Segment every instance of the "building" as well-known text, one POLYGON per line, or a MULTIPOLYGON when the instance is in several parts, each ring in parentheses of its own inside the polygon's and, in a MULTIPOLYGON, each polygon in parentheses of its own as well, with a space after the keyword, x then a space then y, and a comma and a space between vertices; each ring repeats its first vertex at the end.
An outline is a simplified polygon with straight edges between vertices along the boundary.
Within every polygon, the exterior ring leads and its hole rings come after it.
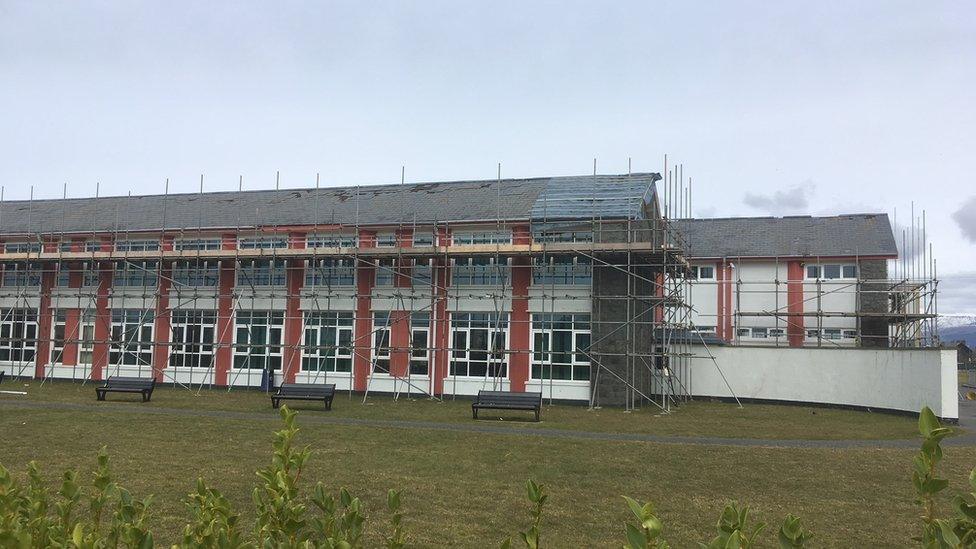
POLYGON ((278 381, 336 384, 339 390, 422 395, 471 395, 482 389, 541 391, 549 398, 588 401, 592 404, 635 406, 646 400, 690 397, 690 372, 698 341, 719 344, 889 346, 895 325, 928 320, 891 307, 892 285, 887 279, 887 262, 898 256, 887 215, 861 215, 824 218, 684 219, 688 196, 675 190, 657 192, 658 173, 545 178, 8 202, 0 204, 0 238, 3 242, 0 312, 0 369, 37 378, 102 379, 110 375, 153 376, 164 383, 259 387, 264 370, 273 370, 278 381))

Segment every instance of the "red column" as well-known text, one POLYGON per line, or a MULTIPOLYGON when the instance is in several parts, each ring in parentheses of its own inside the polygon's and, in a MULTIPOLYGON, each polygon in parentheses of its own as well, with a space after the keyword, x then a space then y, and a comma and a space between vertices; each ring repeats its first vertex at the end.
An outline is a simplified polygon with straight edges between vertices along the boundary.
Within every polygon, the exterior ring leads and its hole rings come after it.
MULTIPOLYGON (((114 270, 112 262, 108 261, 98 262, 99 278, 99 284, 95 300, 96 310, 94 331, 93 358, 92 363, 91 380, 104 380, 104 370, 108 363, 108 356, 111 327, 111 312, 109 306, 109 296, 111 289, 114 270)), ((112 245, 111 238, 103 238, 101 244, 101 251, 112 251, 112 245)))
MULTIPOLYGON (((219 263, 218 294, 216 330, 216 347, 214 384, 225 387, 228 383, 229 375, 233 360, 233 340, 234 336, 233 317, 233 295, 236 279, 236 259, 222 259, 219 263)), ((227 250, 237 249, 237 239, 235 234, 223 234, 222 239, 222 249, 227 250)))
MULTIPOLYGON (((80 333, 80 310, 76 308, 65 309, 65 341, 61 364, 66 365, 76 365, 78 360, 80 333)), ((66 265, 69 270, 68 284, 70 289, 80 293, 83 284, 82 262, 73 262, 66 265)), ((72 239, 70 250, 74 252, 84 251, 84 239, 72 239)))
MULTIPOLYGON (((353 359, 354 381, 354 391, 365 391, 367 386, 367 377, 370 371, 373 322, 372 323, 371 293, 375 280, 375 267, 364 259, 356 266, 357 272, 356 279, 357 291, 355 319, 354 352, 353 359)), ((371 231, 360 231, 359 238, 359 246, 365 248, 376 247, 376 233, 371 231)))
POLYGON ((787 310, 788 314, 787 336, 790 347, 803 347, 805 336, 804 318, 802 314, 804 309, 804 296, 803 283, 804 267, 800 261, 789 261, 787 265, 787 310))
MULTIPOLYGON (((390 374, 397 377, 406 377, 408 373, 410 356, 410 310, 391 310, 390 323, 390 374)), ((397 260, 395 267, 394 286, 398 288, 410 288, 412 284, 410 277, 411 269, 409 263, 413 260, 402 258, 397 260)), ((412 229, 397 230, 397 242, 400 247, 410 247, 412 243, 412 229)))
MULTIPOLYGON (((171 324, 170 293, 172 286, 172 261, 160 261, 157 282, 158 288, 154 322, 153 377, 160 382, 164 381, 164 369, 168 367, 169 347, 171 335, 171 324)), ((173 236, 162 236, 161 249, 165 251, 173 251, 173 236)))
MULTIPOLYGON (((301 366, 302 354, 301 344, 304 325, 301 307, 301 292, 304 284, 305 272, 304 260, 298 259, 292 259, 287 261, 287 290, 284 332, 283 365, 283 375, 286 382, 293 383, 301 366)), ((292 233, 289 237, 289 248, 305 249, 306 245, 305 233, 292 233)))
POLYGON ((38 317, 38 328, 35 358, 35 379, 45 378, 45 366, 50 362, 50 355, 52 327, 51 292, 54 285, 56 275, 53 263, 45 264, 42 268, 38 317))
MULTIPOLYGON (((510 390, 516 392, 524 392, 529 376, 530 360, 530 344, 531 324, 530 315, 528 310, 532 268, 530 257, 519 256, 513 259, 512 276, 512 307, 510 323, 510 339, 509 368, 510 390)), ((521 225, 513 227, 513 245, 531 244, 531 237, 528 226, 521 225)))
MULTIPOLYGON (((450 345, 448 307, 448 290, 450 282, 450 269, 447 261, 443 256, 435 257, 433 266, 434 294, 434 304, 432 322, 434 347, 433 358, 433 395, 442 395, 444 390, 444 381, 447 377, 450 355, 448 350, 450 345)), ((451 237, 446 228, 437 228, 437 246, 450 246, 451 237)))

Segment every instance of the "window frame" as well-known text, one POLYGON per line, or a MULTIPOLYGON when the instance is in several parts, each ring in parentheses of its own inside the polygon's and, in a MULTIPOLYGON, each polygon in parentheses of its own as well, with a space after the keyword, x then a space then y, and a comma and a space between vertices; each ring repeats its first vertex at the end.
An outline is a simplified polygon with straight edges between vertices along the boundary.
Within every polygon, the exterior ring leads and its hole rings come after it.
POLYGON ((576 382, 589 382, 591 374, 591 361, 584 351, 589 349, 592 342, 591 315, 587 313, 532 313, 531 318, 530 357, 530 370, 529 379, 533 381, 576 382), (556 340, 555 333, 568 334, 570 350, 557 351, 552 348, 556 340), (552 377, 557 368, 568 373, 569 377, 552 377), (553 361, 553 356, 568 355, 570 360, 553 361), (584 340, 586 349, 582 349, 584 340))

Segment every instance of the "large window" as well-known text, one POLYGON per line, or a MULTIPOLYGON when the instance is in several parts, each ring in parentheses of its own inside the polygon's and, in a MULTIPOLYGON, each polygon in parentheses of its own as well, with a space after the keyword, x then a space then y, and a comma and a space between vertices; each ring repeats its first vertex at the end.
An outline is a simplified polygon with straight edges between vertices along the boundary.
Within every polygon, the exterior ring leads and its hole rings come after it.
POLYGON ((154 310, 126 309, 113 309, 111 313, 111 338, 109 350, 109 364, 114 365, 142 365, 149 366, 152 362, 154 310))
POLYGON ((194 310, 174 310, 172 314, 172 344, 169 362, 170 366, 177 367, 209 367, 213 364, 214 342, 216 319, 216 313, 212 311, 194 310))
POLYGON ((193 251, 220 250, 222 247, 222 242, 220 238, 201 238, 189 239, 183 238, 175 240, 174 245, 175 250, 180 251, 193 251))
POLYGON ((126 261, 115 264, 115 270, 112 282, 113 286, 126 287, 155 287, 157 279, 157 270, 158 264, 154 261, 126 261))
POLYGON ((590 379, 590 360, 587 354, 591 343, 590 314, 532 314, 532 327, 533 337, 531 375, 531 379, 577 380, 581 381, 590 379))
POLYGON ((691 266, 691 274, 690 278, 693 280, 715 280, 715 270, 714 266, 691 266))
POLYGON ((352 372, 352 348, 353 312, 310 311, 305 313, 305 326, 302 359, 302 371, 352 372))
POLYGON ((41 244, 37 242, 11 242, 4 245, 4 251, 7 253, 39 253, 41 250, 41 244))
POLYGON ((32 287, 40 285, 40 279, 42 270, 40 264, 28 263, 6 263, 1 265, 3 270, 2 282, 4 287, 32 287))
POLYGON ((411 285, 415 287, 427 286, 431 285, 432 279, 432 259, 415 259, 410 275, 411 275, 411 285))
POLYGON ((451 352, 450 375, 455 376, 486 377, 507 377, 507 354, 505 353, 508 327, 508 315, 492 313, 452 313, 451 318, 452 348, 451 352))
POLYGON ((375 286, 380 286, 384 287, 389 286, 393 286, 396 278, 396 259, 388 258, 377 260, 375 274, 375 286))
POLYGON ((395 247, 397 244, 397 239, 395 233, 381 233, 376 236, 376 247, 395 247))
POLYGON ((585 257, 565 256, 549 256, 547 257, 535 257, 533 263, 533 285, 555 284, 560 285, 590 285, 592 281, 592 263, 590 259, 585 257))
POLYGON ((100 279, 100 273, 97 264, 92 262, 64 262, 59 264, 56 282, 57 287, 70 287, 70 278, 72 273, 81 273, 82 282, 81 283, 82 287, 94 287, 99 285, 100 279))
POLYGON ((386 311, 378 311, 373 313, 373 344, 372 349, 374 365, 373 366, 373 371, 379 373, 390 373, 390 367, 391 323, 390 312, 386 311))
POLYGON ((537 230, 533 232, 533 239, 537 242, 593 242, 593 235, 592 231, 586 230, 569 230, 553 229, 551 230, 537 230))
POLYGON ((452 277, 452 285, 503 285, 507 283, 509 270, 507 258, 498 258, 497 263, 495 257, 462 257, 453 260, 452 277))
POLYGON ((306 275, 305 286, 324 286, 328 287, 337 286, 352 286, 355 282, 355 276, 356 270, 352 260, 340 259, 319 259, 321 260, 309 261, 306 268, 306 275))
POLYGON ((252 237, 240 238, 238 245, 240 249, 279 249, 288 247, 288 241, 286 237, 267 237, 252 237))
POLYGON ((329 234, 311 234, 306 237, 306 247, 311 248, 345 248, 356 247, 358 243, 358 239, 356 235, 329 234))
POLYGON ((65 344, 72 343, 78 344, 77 364, 92 364, 94 344, 94 330, 96 314, 94 310, 88 309, 78 312, 80 325, 76 333, 67 333, 67 309, 58 309, 54 311, 52 327, 52 339, 51 362, 55 364, 63 364, 65 344))
POLYGON ((174 263, 173 271, 173 280, 177 286, 190 287, 209 287, 218 285, 219 277, 219 263, 215 261, 192 260, 194 261, 179 261, 174 263))
POLYGON ((282 347, 284 312, 280 311, 239 311, 236 315, 236 334, 234 354, 234 368, 242 368, 261 369, 268 368, 280 370, 282 365, 282 347))
POLYGON ((142 239, 137 240, 119 240, 115 242, 115 250, 121 252, 131 252, 154 251, 159 250, 160 244, 158 240, 142 239))
POLYGON ((0 361, 23 362, 29 362, 34 360, 37 343, 37 312, 33 309, 11 309, 5 308, 0 310, 0 361))
POLYGON ((852 280, 857 278, 857 266, 853 264, 824 264, 822 265, 807 265, 806 270, 806 278, 809 280, 830 280, 843 279, 852 280))
POLYGON ((495 244, 510 244, 512 240, 512 235, 511 231, 493 231, 471 232, 461 232, 455 231, 452 236, 453 245, 495 244))
POLYGON ((240 261, 240 267, 238 273, 238 285, 246 287, 251 286, 283 286, 286 282, 286 264, 285 260, 277 260, 257 259, 255 260, 244 260, 240 261))

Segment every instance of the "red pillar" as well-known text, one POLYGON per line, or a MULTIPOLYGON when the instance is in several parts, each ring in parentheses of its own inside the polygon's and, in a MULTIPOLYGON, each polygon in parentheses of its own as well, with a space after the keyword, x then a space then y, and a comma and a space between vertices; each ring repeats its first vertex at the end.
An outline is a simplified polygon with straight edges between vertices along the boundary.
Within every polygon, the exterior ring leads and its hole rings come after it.
MULTIPOLYGON (((229 374, 233 360, 233 340, 234 336, 233 317, 233 295, 236 279, 236 259, 222 259, 219 263, 218 292, 218 313, 216 323, 216 348, 214 384, 220 386, 228 385, 229 374)), ((222 239, 222 249, 227 250, 237 249, 237 239, 235 234, 223 234, 222 239)))
MULTIPOLYGON (((61 365, 77 365, 78 359, 80 332, 80 309, 76 308, 65 309, 65 341, 61 365)), ((70 289, 76 292, 80 292, 83 283, 82 262, 73 262, 66 265, 69 270, 68 284, 70 289)), ((84 239, 73 239, 70 248, 72 252, 84 251, 84 239)))
MULTIPOLYGON (((168 367, 169 347, 171 335, 171 324, 170 293, 172 286, 172 261, 160 261, 157 282, 157 298, 154 324, 153 373, 153 378, 160 382, 164 381, 164 369, 168 367)), ((162 236, 161 248, 164 252, 173 250, 173 236, 162 236)))
MULTIPOLYGON (((513 259, 512 276, 512 307, 510 323, 510 339, 509 368, 510 390, 514 392, 524 392, 529 378, 531 321, 528 309, 532 269, 530 257, 519 256, 513 259)), ((531 244, 531 237, 528 226, 521 225, 513 227, 513 245, 531 244)))
MULTIPOLYGON (((390 323, 390 374, 397 377, 406 377, 408 373, 410 357, 410 310, 391 310, 390 323)), ((411 259, 400 258, 396 261, 395 266, 394 286, 398 288, 410 288, 412 284, 410 277, 411 270, 410 265, 411 259)), ((412 229, 397 230, 397 242, 400 247, 412 247, 412 229)))
POLYGON ((45 366, 50 362, 50 356, 52 329, 51 293, 54 285, 56 274, 53 270, 54 263, 45 264, 42 268, 38 317, 38 328, 35 358, 35 369, 34 378, 40 379, 45 377, 45 366))
MULTIPOLYGON (((366 260, 361 260, 356 267, 357 271, 356 279, 357 291, 355 319, 354 352, 353 359, 354 381, 354 391, 365 391, 367 386, 367 379, 371 365, 371 351, 373 336, 372 332, 373 328, 371 301, 371 294, 375 279, 375 268, 366 260)), ((365 248, 376 247, 376 233, 371 231, 360 231, 359 238, 359 246, 365 248)))
MULTIPOLYGON (((446 258, 439 256, 434 259, 433 271, 434 289, 434 304, 432 322, 434 347, 433 358, 433 395, 442 395, 444 390, 444 381, 447 377, 450 355, 448 350, 450 346, 448 308, 448 289, 450 282, 450 269, 446 258)), ((450 235, 445 228, 437 228, 437 246, 450 246, 450 235)))
POLYGON ((804 268, 800 261, 789 261, 787 265, 787 310, 788 314, 787 335, 788 342, 790 347, 800 347, 804 346, 805 332, 804 319, 802 315, 804 308, 803 286, 804 268))
MULTIPOLYGON (((301 366, 302 354, 301 344, 304 324, 302 316, 301 303, 301 292, 304 284, 305 272, 304 260, 299 259, 292 259, 287 261, 287 288, 285 322, 284 326, 283 375, 286 382, 293 383, 301 366)), ((306 245, 305 233, 290 233, 289 238, 289 248, 305 249, 306 245)))
MULTIPOLYGON (((104 370, 108 363, 108 356, 111 327, 111 312, 109 306, 109 296, 111 289, 114 270, 111 261, 98 262, 99 278, 99 284, 95 300, 96 308, 92 365, 91 380, 104 380, 104 370)), ((111 238, 103 238, 101 244, 101 251, 112 251, 112 245, 111 238)))

